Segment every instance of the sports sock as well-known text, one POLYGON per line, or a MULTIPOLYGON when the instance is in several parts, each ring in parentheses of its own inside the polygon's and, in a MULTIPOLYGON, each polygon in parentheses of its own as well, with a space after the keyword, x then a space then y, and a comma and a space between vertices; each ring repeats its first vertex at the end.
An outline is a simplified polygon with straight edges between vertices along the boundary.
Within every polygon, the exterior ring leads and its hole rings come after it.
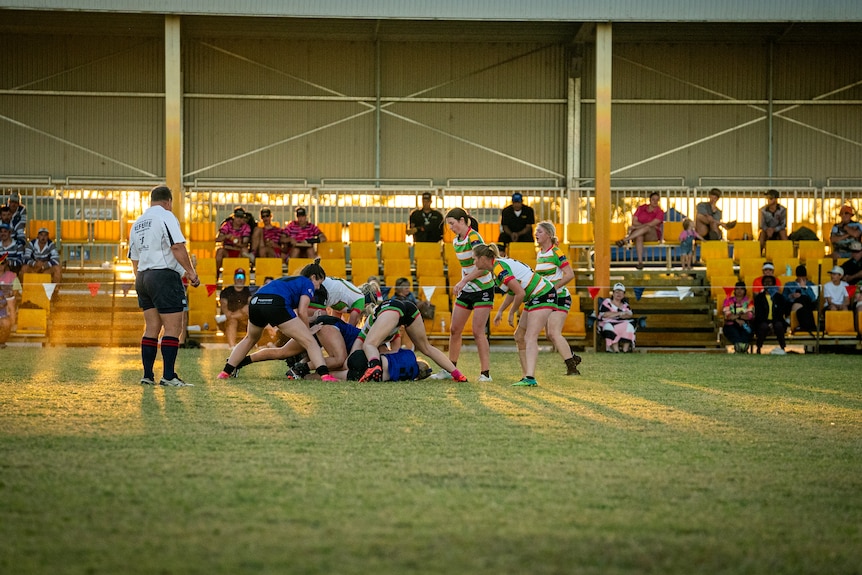
POLYGON ((241 368, 251 364, 253 361, 250 356, 247 356, 238 364, 237 368, 241 368))
POLYGON ((168 380, 176 378, 175 365, 179 347, 179 341, 177 337, 164 336, 161 341, 161 348, 163 363, 163 377, 168 380))
POLYGON ((490 370, 483 370, 485 371, 481 371, 481 375, 483 375, 487 377, 490 377, 490 370))
POLYGON ((369 367, 382 366, 382 361, 378 358, 374 358, 376 359, 369 360, 368 365, 369 367))
POLYGON ((453 377, 454 378, 459 378, 462 374, 457 368, 450 372, 450 373, 453 377))
POLYGON ((158 352, 158 340, 154 338, 142 337, 141 344, 141 353, 144 376, 153 379, 154 377, 154 365, 158 352))
POLYGON ((316 369, 316 373, 321 376, 329 374, 329 368, 324 364, 322 365, 317 367, 316 369))
POLYGON ((223 371, 229 375, 233 373, 233 372, 236 368, 228 363, 226 363, 223 369, 223 371))

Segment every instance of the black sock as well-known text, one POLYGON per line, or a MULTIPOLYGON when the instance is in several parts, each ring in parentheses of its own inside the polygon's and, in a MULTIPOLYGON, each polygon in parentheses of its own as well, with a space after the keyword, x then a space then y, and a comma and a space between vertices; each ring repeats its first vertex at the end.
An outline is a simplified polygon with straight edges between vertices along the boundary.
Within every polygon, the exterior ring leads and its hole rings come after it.
POLYGON ((179 341, 177 337, 163 336, 161 342, 161 348, 163 363, 163 377, 166 379, 172 379, 177 377, 175 367, 179 346, 179 341))
POLYGON ((490 377, 490 370, 483 370, 485 371, 481 371, 481 374, 487 377, 490 377))
POLYGON ((247 356, 238 364, 237 368, 241 368, 250 364, 254 362, 253 361, 250 356, 247 356))
POLYGON ((382 367, 382 362, 379 358, 375 358, 375 359, 370 360, 368 364, 369 368, 380 366, 382 367))
POLYGON ((236 368, 228 363, 226 363, 223 369, 224 372, 231 375, 236 368))
POLYGON ((143 368, 145 377, 154 378, 154 364, 158 354, 158 340, 154 338, 142 337, 141 344, 141 352, 143 368))
POLYGON ((329 368, 324 364, 322 365, 317 367, 316 369, 316 373, 321 376, 329 374, 329 368))

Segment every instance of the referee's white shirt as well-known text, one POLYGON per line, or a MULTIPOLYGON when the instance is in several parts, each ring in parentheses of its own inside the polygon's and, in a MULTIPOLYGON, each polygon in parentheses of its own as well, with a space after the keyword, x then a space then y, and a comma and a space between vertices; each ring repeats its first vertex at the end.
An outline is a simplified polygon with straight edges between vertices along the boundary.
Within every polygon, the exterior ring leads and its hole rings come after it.
POLYGON ((185 272, 172 253, 171 246, 178 243, 185 243, 185 239, 181 232, 178 220, 173 213, 158 205, 149 207, 134 223, 130 233, 129 258, 138 262, 138 272, 153 269, 172 269, 182 276, 185 272))

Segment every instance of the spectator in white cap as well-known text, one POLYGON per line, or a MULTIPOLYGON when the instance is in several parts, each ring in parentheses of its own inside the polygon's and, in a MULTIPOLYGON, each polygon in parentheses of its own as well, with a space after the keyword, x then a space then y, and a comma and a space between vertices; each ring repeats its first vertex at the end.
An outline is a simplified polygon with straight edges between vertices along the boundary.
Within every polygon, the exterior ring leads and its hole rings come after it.
POLYGON ((631 320, 633 313, 625 296, 625 285, 617 282, 612 289, 612 294, 610 298, 605 298, 600 305, 598 317, 602 335, 605 339, 606 351, 613 353, 626 353, 632 351, 635 345, 635 328, 631 320))
POLYGON ((849 244, 848 248, 850 253, 850 258, 841 264, 845 274, 843 280, 849 284, 855 284, 862 279, 862 242, 858 241, 854 241, 849 244))
POLYGON ((59 260, 59 256, 55 243, 49 238, 49 230, 44 227, 38 229, 36 238, 26 244, 24 259, 25 263, 22 269, 23 273, 46 273, 51 275, 51 281, 58 284, 62 278, 62 271, 59 260))
POLYGON ((26 231, 28 219, 27 210, 25 206, 21 204, 20 193, 14 192, 8 197, 8 205, 12 212, 11 225, 22 241, 26 238, 26 231))
POLYGON ((843 311, 849 309, 849 297, 846 289, 849 284, 842 280, 844 273, 844 269, 840 266, 835 265, 830 271, 831 282, 824 284, 823 290, 824 310, 831 311, 843 311))
POLYGON ((779 278, 775 276, 775 266, 770 262, 765 262, 762 267, 762 276, 757 278, 753 282, 753 286, 752 291, 755 295, 759 293, 763 290, 763 277, 766 276, 774 277, 775 281, 774 285, 779 288, 781 288, 782 284, 779 278))
POLYGON ((531 207, 524 205, 522 194, 517 192, 512 195, 512 203, 501 211, 501 232, 497 241, 507 246, 512 242, 534 242, 533 225, 536 223, 535 218, 534 211, 531 207))

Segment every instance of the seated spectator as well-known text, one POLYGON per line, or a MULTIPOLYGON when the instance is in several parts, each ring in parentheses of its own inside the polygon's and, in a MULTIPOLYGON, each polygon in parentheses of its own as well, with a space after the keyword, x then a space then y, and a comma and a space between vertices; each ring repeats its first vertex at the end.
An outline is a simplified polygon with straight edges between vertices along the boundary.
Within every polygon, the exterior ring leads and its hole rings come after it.
POLYGON ((419 303, 412 289, 411 281, 405 277, 401 277, 396 280, 394 293, 392 297, 402 300, 409 301, 415 305, 419 303))
POLYGON ((696 216, 695 221, 697 233, 707 240, 720 240, 724 237, 721 228, 723 227, 728 228, 722 222, 722 210, 718 209, 717 203, 722 194, 721 190, 717 188, 712 188, 708 194, 708 201, 696 204, 696 216))
POLYGON ((227 217, 220 225, 215 242, 222 244, 216 251, 216 268, 220 271, 224 257, 250 257, 250 247, 251 229, 246 220, 246 211, 240 207, 236 207, 231 216, 227 217))
POLYGON ((8 255, 4 253, 0 255, 0 348, 5 348, 9 337, 16 323, 17 297, 21 290, 21 285, 16 273, 10 270, 7 264, 8 255))
POLYGON ((24 263, 24 252, 23 245, 18 243, 13 237, 13 230, 8 224, 0 223, 0 255, 7 255, 6 265, 8 269, 17 274, 21 270, 24 263))
POLYGON ((663 230, 664 212, 659 206, 660 195, 656 192, 652 192, 649 197, 649 202, 638 207, 633 215, 632 224, 628 229, 626 236, 616 243, 620 247, 633 240, 635 244, 638 258, 637 269, 643 269, 643 247, 644 241, 661 241, 663 237, 663 230))
POLYGON ((37 238, 27 243, 24 257, 25 263, 22 269, 22 273, 47 273, 51 275, 51 281, 58 284, 62 278, 62 271, 59 260, 59 255, 57 251, 55 243, 49 238, 49 230, 43 227, 38 230, 37 234, 37 238))
POLYGON ((17 192, 13 192, 8 198, 7 205, 9 209, 8 220, 0 214, 0 219, 3 223, 7 223, 13 228, 13 236, 21 245, 27 240, 27 225, 28 219, 26 207, 20 203, 20 196, 17 192))
POLYGON ((754 315, 754 306, 747 294, 746 284, 742 281, 735 283, 734 293, 725 299, 723 305, 723 311, 725 322, 723 329, 724 337, 733 344, 735 353, 744 353, 748 351, 752 336, 752 329, 750 323, 754 315))
POLYGON ((832 227, 830 238, 832 249, 831 256, 836 263, 839 258, 845 258, 850 257, 849 247, 852 242, 862 240, 862 224, 851 220, 855 214, 855 210, 850 205, 845 205, 840 208, 839 213, 840 221, 832 227))
POLYGON ((834 266, 830 272, 831 282, 824 284, 823 290, 824 302, 824 310, 835 311, 843 311, 849 309, 849 297, 846 289, 849 284, 842 280, 844 273, 843 267, 838 266, 834 266))
POLYGON ((851 257, 841 264, 845 275, 842 279, 850 285, 855 285, 858 281, 862 280, 862 242, 854 241, 849 244, 848 248, 851 257))
POLYGON ((224 332, 229 344, 232 348, 236 345, 238 326, 247 322, 249 310, 248 304, 252 294, 250 289, 246 284, 246 271, 242 268, 237 268, 234 272, 234 283, 224 288, 219 295, 221 312, 225 317, 225 323, 224 332))
POLYGON ((773 277, 774 283, 772 284, 780 288, 782 285, 779 278, 775 277, 775 266, 770 262, 765 262, 762 267, 762 276, 757 278, 753 282, 753 292, 755 296, 763 290, 763 281, 765 277, 773 277))
POLYGON ((756 336, 756 353, 760 354, 765 338, 772 332, 777 339, 779 346, 772 353, 778 355, 785 354, 786 341, 785 334, 787 327, 785 320, 785 312, 787 305, 776 284, 776 278, 772 276, 763 276, 762 281, 762 291, 754 297, 754 329, 756 336))
POLYGON ((787 212, 786 208, 778 203, 778 199, 780 195, 776 189, 771 189, 767 192, 768 204, 760 209, 759 238, 762 253, 765 249, 765 245, 768 240, 788 240, 787 227, 787 212))
POLYGON ((261 224, 254 228, 252 234, 252 249, 257 257, 275 258, 276 256, 286 262, 288 254, 287 250, 283 250, 285 238, 285 231, 273 220, 270 208, 263 208, 260 210, 261 224))
POLYGON ((314 224, 308 220, 306 208, 300 206, 295 209, 295 219, 286 226, 285 233, 287 237, 286 244, 289 248, 288 258, 317 258, 316 244, 320 242, 325 242, 327 239, 321 230, 314 224))
POLYGON ((0 208, 0 225, 5 225, 9 227, 10 231, 10 237, 18 244, 23 247, 26 241, 25 231, 20 226, 16 226, 13 222, 13 213, 11 209, 8 205, 2 205, 0 208))
POLYGON ((625 286, 621 283, 616 283, 613 287, 612 296, 603 300, 600 307, 598 316, 601 332, 606 344, 606 351, 614 353, 626 353, 633 350, 635 343, 635 327, 631 321, 633 313, 625 296, 625 286))
POLYGON ((512 196, 512 203, 501 211, 501 232, 499 235, 498 242, 507 246, 512 242, 533 242, 533 226, 535 223, 535 217, 534 210, 523 203, 523 198, 521 193, 514 193, 512 196))
POLYGON ((798 265, 795 271, 796 280, 788 282, 784 287, 783 294, 788 306, 786 313, 788 317, 795 310, 798 326, 794 328, 794 332, 802 330, 812 333, 816 330, 816 323, 814 319, 814 312, 817 306, 817 297, 813 285, 808 281, 806 265, 798 265))

